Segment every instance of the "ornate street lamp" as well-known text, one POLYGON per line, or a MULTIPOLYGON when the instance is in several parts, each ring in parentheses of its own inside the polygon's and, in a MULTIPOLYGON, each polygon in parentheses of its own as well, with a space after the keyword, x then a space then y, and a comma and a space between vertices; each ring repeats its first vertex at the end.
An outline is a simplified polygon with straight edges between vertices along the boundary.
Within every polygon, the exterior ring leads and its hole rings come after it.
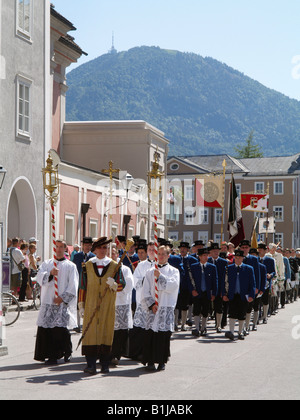
MULTIPOLYGON (((57 268, 56 243, 55 213, 55 209, 54 207, 57 202, 59 195, 59 186, 58 169, 58 165, 54 166, 52 158, 49 151, 49 155, 47 160, 47 164, 46 168, 42 169, 43 177, 43 182, 44 192, 50 204, 51 208, 51 215, 52 235, 53 249, 54 267, 57 268)), ((54 277, 55 285, 55 297, 58 298, 58 281, 56 276, 54 277)))
POLYGON ((43 182, 44 192, 47 198, 51 204, 55 205, 57 202, 59 195, 59 185, 58 170, 58 166, 54 167, 53 160, 49 151, 49 156, 46 162, 47 162, 47 166, 43 169, 42 168, 43 176, 43 182))

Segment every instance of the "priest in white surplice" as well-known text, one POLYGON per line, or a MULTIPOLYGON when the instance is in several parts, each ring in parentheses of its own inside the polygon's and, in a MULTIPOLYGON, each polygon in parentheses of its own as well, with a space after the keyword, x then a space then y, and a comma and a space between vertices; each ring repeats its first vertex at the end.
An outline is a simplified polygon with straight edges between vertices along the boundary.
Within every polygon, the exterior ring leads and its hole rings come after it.
MULTIPOLYGON (((122 264, 120 274, 123 278, 125 280, 126 286, 118 291, 116 296, 115 311, 114 337, 111 354, 111 359, 113 364, 117 365, 122 357, 127 355, 127 347, 129 334, 129 330, 133 328, 133 320, 131 307, 132 301, 132 292, 134 284, 132 272, 130 268, 122 264)), ((116 247, 112 247, 112 252, 111 256, 114 261, 118 262, 118 251, 116 247)))
POLYGON ((152 371, 156 370, 155 363, 158 363, 158 371, 164 370, 167 362, 170 356, 170 341, 172 333, 174 329, 175 316, 174 311, 177 303, 180 281, 180 275, 179 270, 173 267, 168 264, 169 252, 169 248, 165 246, 161 246, 158 251, 158 271, 154 267, 146 273, 143 288, 143 305, 147 308, 147 312, 143 353, 143 364, 146 365, 146 369, 152 371), (155 302, 155 276, 158 277, 157 283, 158 289, 158 306, 155 302))
POLYGON ((134 287, 136 291, 136 309, 133 322, 133 328, 129 334, 129 356, 131 359, 141 361, 143 348, 145 327, 146 327, 146 320, 149 309, 142 304, 142 295, 144 279, 147 272, 149 270, 155 265, 155 247, 154 242, 151 242, 147 245, 141 245, 138 249, 138 253, 140 260, 134 272, 133 279, 134 277, 134 287))
POLYGON ((63 241, 58 240, 56 243, 57 259, 57 269, 55 268, 53 259, 43 262, 39 270, 37 277, 37 281, 41 287, 41 306, 37 322, 38 329, 36 343, 34 359, 38 361, 46 361, 47 365, 57 364, 57 361, 63 357, 66 362, 70 361, 72 350, 72 346, 69 329, 74 329, 77 325, 77 295, 79 279, 76 265, 65 258, 64 255, 65 245, 63 241), (58 297, 55 298, 54 276, 58 276, 58 297))

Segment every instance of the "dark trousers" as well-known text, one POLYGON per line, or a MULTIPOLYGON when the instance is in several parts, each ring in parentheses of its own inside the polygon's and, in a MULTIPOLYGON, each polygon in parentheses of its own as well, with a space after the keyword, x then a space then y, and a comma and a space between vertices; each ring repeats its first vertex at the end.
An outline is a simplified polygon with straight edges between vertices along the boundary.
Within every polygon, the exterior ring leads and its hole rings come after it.
POLYGON ((28 268, 25 267, 22 272, 21 275, 22 281, 19 294, 19 301, 24 301, 26 296, 26 291, 27 285, 29 278, 29 272, 28 268))
POLYGON ((205 318, 207 318, 211 307, 211 302, 208 297, 206 292, 203 292, 200 296, 194 297, 193 302, 194 306, 193 311, 193 315, 195 316, 199 316, 200 314, 205 318))
POLYGON ((242 300, 240 295, 239 294, 235 294, 233 299, 229 303, 229 318, 236 319, 240 321, 242 321, 246 320, 246 315, 248 306, 248 302, 242 300))
MULTIPOLYGON (((109 354, 105 354, 107 355, 101 355, 99 360, 102 367, 103 368, 108 368, 109 366, 110 360, 111 358, 109 354)), ((86 361, 89 368, 91 368, 96 369, 96 365, 98 358, 96 357, 86 356, 86 361)))

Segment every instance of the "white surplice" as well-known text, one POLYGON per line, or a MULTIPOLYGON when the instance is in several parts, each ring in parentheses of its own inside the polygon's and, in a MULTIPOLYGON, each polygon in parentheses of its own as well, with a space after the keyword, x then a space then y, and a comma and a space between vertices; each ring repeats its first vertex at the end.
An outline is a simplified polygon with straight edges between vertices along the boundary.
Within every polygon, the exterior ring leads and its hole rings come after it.
POLYGON ((116 301, 116 310, 115 325, 114 330, 124 330, 133 328, 133 321, 131 308, 132 298, 132 292, 134 284, 133 277, 132 273, 129 267, 122 265, 122 274, 126 284, 125 288, 121 291, 117 292, 116 301))
POLYGON ((150 260, 146 260, 139 263, 136 268, 133 275, 134 283, 134 287, 136 291, 136 309, 134 317, 133 324, 136 327, 145 329, 146 323, 147 312, 142 304, 143 296, 142 297, 144 279, 146 274, 154 265, 154 260, 152 263, 150 260))
POLYGON ((148 330, 150 329, 155 332, 159 332, 174 331, 174 324, 175 318, 174 311, 177 303, 180 281, 180 274, 178 269, 173 267, 169 263, 159 269, 160 275, 157 282, 158 290, 158 310, 155 315, 150 308, 155 302, 155 277, 154 275, 155 267, 146 272, 143 287, 143 305, 146 311, 147 309, 146 325, 145 329, 148 330))
POLYGON ((52 328, 59 327, 71 329, 77 327, 77 299, 79 280, 78 272, 75 264, 67 259, 57 262, 58 274, 58 295, 63 299, 63 303, 59 306, 54 304, 55 294, 54 278, 49 282, 50 273, 54 267, 54 259, 43 262, 37 275, 37 281, 41 288, 41 305, 37 322, 37 326, 44 328, 52 328))

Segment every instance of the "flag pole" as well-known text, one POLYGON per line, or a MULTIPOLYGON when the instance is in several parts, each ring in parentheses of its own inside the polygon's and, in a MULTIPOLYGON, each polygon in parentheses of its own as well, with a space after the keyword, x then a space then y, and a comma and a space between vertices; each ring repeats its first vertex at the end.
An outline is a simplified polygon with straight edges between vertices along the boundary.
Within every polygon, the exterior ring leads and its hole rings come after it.
POLYGON ((224 216, 225 198, 225 190, 226 172, 226 161, 225 158, 222 165, 223 167, 223 197, 222 212, 222 216, 221 233, 221 242, 223 242, 224 238, 224 216))

